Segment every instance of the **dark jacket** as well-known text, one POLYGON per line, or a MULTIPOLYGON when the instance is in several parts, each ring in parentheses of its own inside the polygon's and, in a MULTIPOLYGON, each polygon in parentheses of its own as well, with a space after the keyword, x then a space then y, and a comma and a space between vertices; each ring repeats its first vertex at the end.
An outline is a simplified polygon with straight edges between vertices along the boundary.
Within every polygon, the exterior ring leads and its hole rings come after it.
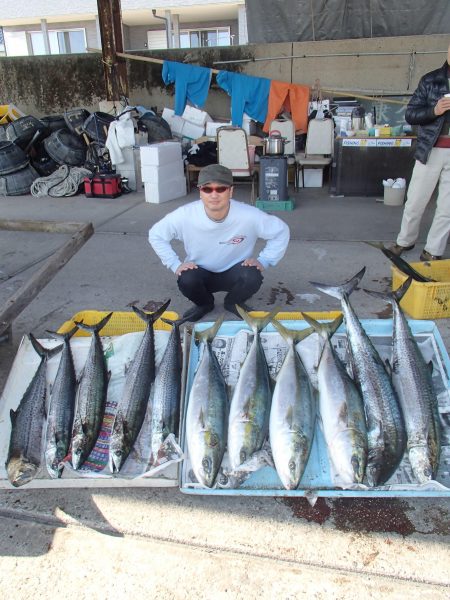
POLYGON ((430 153, 439 136, 443 126, 445 118, 445 114, 437 117, 434 113, 434 108, 437 102, 444 94, 449 93, 449 86, 447 72, 448 64, 446 61, 442 67, 426 74, 422 77, 417 88, 410 100, 406 109, 405 116, 405 120, 412 125, 419 125, 418 130, 418 135, 415 154, 415 158, 426 165, 430 153))

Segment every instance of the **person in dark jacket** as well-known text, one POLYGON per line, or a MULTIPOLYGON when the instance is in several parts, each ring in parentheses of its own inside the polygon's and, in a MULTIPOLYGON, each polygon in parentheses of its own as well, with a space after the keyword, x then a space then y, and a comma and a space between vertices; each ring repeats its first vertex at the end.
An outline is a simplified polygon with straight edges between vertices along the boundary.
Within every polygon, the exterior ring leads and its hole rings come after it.
POLYGON ((445 250, 450 229, 450 93, 449 89, 450 77, 450 44, 448 48, 447 60, 442 67, 426 74, 422 77, 406 109, 405 118, 410 125, 418 125, 417 142, 415 156, 416 160, 408 190, 407 199, 404 209, 400 231, 396 243, 390 249, 399 256, 405 251, 413 249, 418 236, 421 219, 436 186, 439 185, 436 210, 420 260, 425 261, 441 259, 445 250))

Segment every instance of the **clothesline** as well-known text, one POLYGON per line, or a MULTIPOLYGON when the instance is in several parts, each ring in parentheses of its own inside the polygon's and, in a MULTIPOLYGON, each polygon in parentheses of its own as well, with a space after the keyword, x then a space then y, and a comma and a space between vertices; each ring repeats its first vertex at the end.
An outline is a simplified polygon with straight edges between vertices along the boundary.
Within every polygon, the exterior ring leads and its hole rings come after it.
MULTIPOLYGON (((334 91, 336 90, 322 88, 322 91, 327 94, 345 97, 350 94, 356 98, 365 100, 374 101, 375 99, 382 100, 387 103, 402 105, 406 105, 408 101, 395 100, 386 98, 382 95, 374 95, 370 96, 361 94, 354 94, 351 90, 345 91, 334 91)), ((117 52, 116 55, 121 58, 146 62, 154 63, 162 65, 165 61, 161 59, 141 56, 128 53, 117 52)), ((101 49, 87 47, 87 51, 94 53, 102 53, 101 49)), ((211 68, 211 73, 217 74, 221 71, 211 68)))

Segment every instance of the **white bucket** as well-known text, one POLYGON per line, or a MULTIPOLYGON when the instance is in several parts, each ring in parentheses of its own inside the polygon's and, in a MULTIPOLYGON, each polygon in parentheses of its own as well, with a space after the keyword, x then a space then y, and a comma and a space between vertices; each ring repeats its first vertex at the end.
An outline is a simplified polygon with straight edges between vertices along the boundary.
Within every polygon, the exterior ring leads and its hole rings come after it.
POLYGON ((406 188, 402 188, 384 187, 384 204, 391 206, 399 206, 403 205, 405 197, 406 188))

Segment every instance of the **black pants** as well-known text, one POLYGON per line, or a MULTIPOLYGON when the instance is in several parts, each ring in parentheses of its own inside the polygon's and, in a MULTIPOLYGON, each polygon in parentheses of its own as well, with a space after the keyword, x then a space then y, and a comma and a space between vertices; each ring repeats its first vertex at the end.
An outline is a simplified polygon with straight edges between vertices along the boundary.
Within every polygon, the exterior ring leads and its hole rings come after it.
POLYGON ((213 293, 220 291, 224 291, 228 292, 224 300, 225 303, 233 305, 243 303, 255 293, 261 286, 263 279, 261 272, 255 267, 237 264, 227 270, 219 273, 211 272, 203 268, 191 269, 183 271, 178 278, 178 286, 183 295, 197 305, 208 306, 214 305, 214 300, 213 293))

